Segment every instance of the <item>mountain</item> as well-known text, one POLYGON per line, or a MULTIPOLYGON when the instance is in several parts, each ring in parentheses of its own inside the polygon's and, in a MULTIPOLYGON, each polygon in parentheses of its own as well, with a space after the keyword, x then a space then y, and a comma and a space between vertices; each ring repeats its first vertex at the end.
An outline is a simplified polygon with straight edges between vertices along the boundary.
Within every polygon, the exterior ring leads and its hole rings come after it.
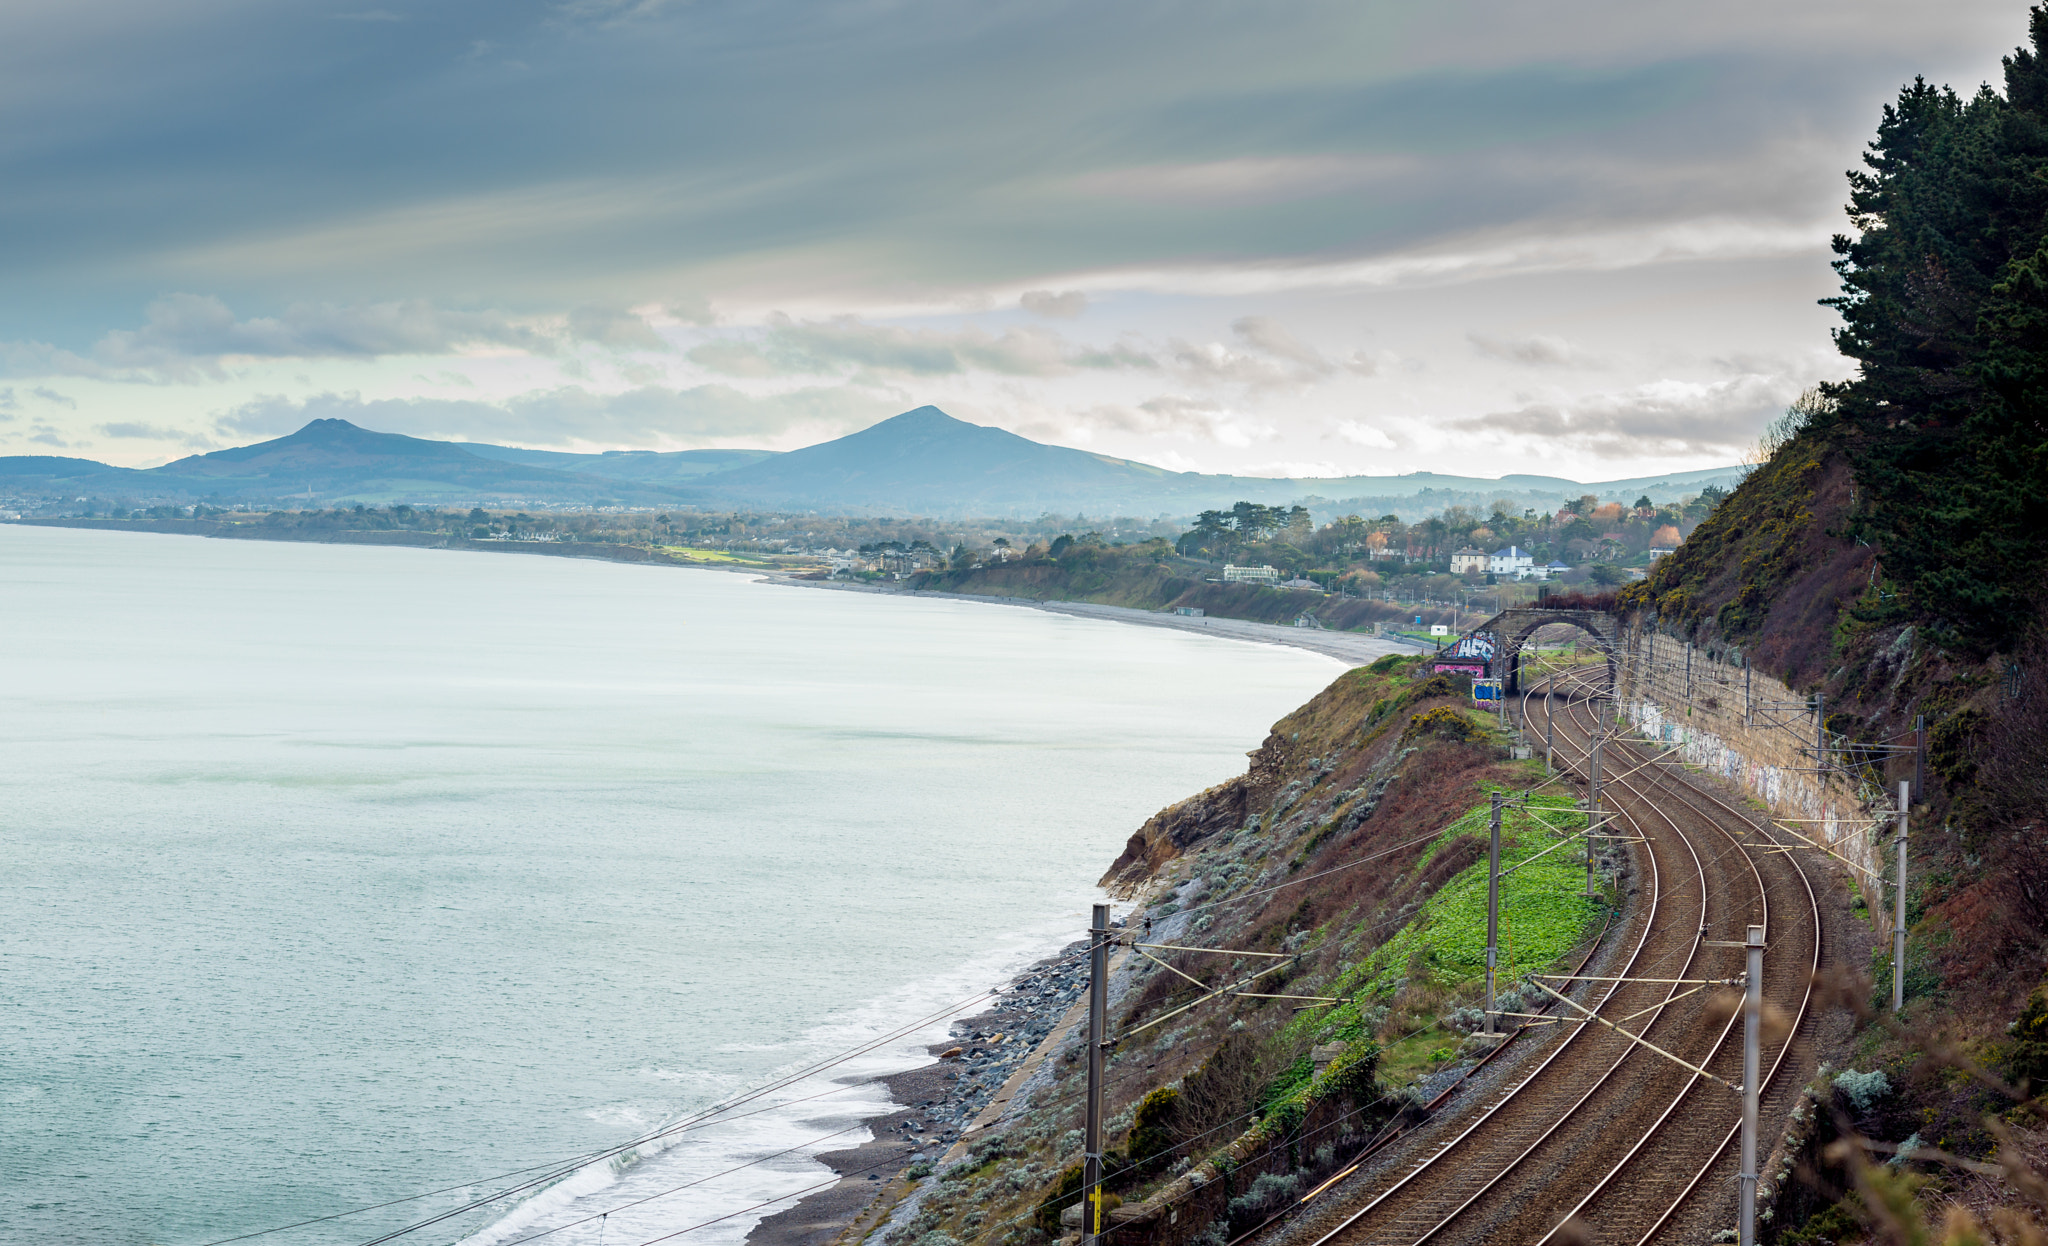
POLYGON ((462 503, 489 498, 505 501, 662 504, 679 500, 676 491, 638 483, 622 484, 583 474, 482 457, 461 445, 363 429, 343 419, 316 419, 290 435, 261 443, 191 456, 134 476, 165 494, 236 499, 308 497, 315 501, 462 503))
POLYGON ((1645 491, 1660 503, 1716 483, 1731 488, 1743 471, 1734 467, 1590 484, 1549 476, 1519 475, 1495 479, 1417 473, 1398 477, 1276 478, 1174 472, 1125 459, 1031 441, 1006 431, 960 421, 930 405, 887 419, 863 431, 702 479, 703 488, 738 505, 939 515, 1035 516, 1048 510, 1127 515, 1186 514, 1245 501, 1284 505, 1312 500, 1396 502, 1432 493, 1431 510, 1461 499, 1486 504, 1504 495, 1522 505, 1577 497, 1587 492, 1628 502, 1645 491))
POLYGON ((1157 509, 1162 485, 1179 475, 1159 468, 1069 448, 1042 444, 1000 429, 962 422, 929 405, 890 418, 854 434, 730 470, 703 482, 715 494, 757 505, 928 513, 1001 514, 1087 507, 1103 510, 1157 509))
POLYGON ((1308 505, 1325 517, 1350 511, 1431 513, 1452 504, 1485 506, 1505 497, 1512 506, 1545 509, 1587 493, 1626 502, 1645 492, 1660 503, 1714 484, 1732 488, 1743 469, 1727 468, 1590 484, 1550 476, 1514 475, 1496 479, 1431 474, 1292 479, 1175 472, 1131 460, 1033 441, 1001 429, 971 424, 926 405, 841 438, 785 453, 748 449, 571 453, 488 444, 438 441, 367 430, 341 419, 317 419, 283 438, 192 456, 154 469, 130 470, 79 459, 33 456, 0 458, 0 495, 65 503, 83 497, 132 505, 175 500, 333 505, 342 502, 553 506, 608 505, 774 508, 850 513, 1033 517, 1048 511, 1097 515, 1187 515, 1244 501, 1308 505))

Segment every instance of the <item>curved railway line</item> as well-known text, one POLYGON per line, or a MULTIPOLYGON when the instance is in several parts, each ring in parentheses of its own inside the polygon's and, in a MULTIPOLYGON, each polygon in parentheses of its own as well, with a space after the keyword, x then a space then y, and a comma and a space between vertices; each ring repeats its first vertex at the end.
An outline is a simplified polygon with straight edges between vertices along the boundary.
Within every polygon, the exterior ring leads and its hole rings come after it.
MULTIPOLYGON (((1697 1240, 1732 1221, 1734 1153, 1740 1105, 1729 1091, 1599 1025, 1561 1024, 1542 1046, 1410 1142, 1429 1149, 1336 1186, 1273 1239, 1303 1246, 1416 1246, 1428 1242, 1552 1241, 1566 1221, 1577 1221, 1602 1243, 1697 1240)), ((1716 1016, 1707 992, 1653 979, 1731 978, 1742 972, 1741 951, 1711 944, 1741 941, 1752 922, 1766 928, 1764 998, 1791 1026, 1764 1047, 1765 1103, 1762 1149, 1766 1154, 1802 1078, 1780 1076, 1811 1062, 1793 1057, 1812 1021, 1811 984, 1822 954, 1821 909, 1803 865, 1748 815, 1683 779, 1654 747, 1609 737, 1603 742, 1604 795, 1617 831, 1633 839, 1616 882, 1633 897, 1602 975, 1634 981, 1586 981, 1582 1006, 1729 1082, 1740 1082, 1739 1016, 1716 1016)), ((1541 678, 1540 704, 1552 721, 1559 755, 1584 775, 1597 725, 1590 711, 1601 691, 1584 673, 1541 678)))

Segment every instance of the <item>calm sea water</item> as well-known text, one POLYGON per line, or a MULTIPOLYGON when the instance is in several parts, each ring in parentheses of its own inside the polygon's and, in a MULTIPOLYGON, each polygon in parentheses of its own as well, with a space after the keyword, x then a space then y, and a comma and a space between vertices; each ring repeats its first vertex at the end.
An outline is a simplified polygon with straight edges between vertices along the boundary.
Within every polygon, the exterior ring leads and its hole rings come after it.
MULTIPOLYGON (((797 590, 726 574, 523 557, 0 527, 0 1242, 196 1245, 448 1187, 444 1194, 254 1239, 279 1246, 363 1242, 497 1188, 488 1178, 607 1146, 924 1013, 1079 935, 1095 878, 1150 812, 1242 770, 1245 750, 1339 668, 1312 654, 990 605, 797 590)), ((745 1210, 825 1178, 810 1154, 857 1143, 882 1100, 872 1089, 813 1080, 776 1096, 785 1105, 589 1171, 528 1200, 470 1212, 399 1240, 635 1243, 730 1215, 674 1241, 731 1244, 765 1212, 745 1210)), ((918 1043, 888 1043, 850 1069, 906 1068, 918 1043)))

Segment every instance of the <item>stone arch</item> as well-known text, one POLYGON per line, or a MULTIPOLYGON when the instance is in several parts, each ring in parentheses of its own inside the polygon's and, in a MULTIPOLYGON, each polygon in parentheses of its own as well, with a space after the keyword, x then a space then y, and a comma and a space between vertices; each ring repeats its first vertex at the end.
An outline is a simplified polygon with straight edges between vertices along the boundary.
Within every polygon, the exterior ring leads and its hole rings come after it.
POLYGON ((1514 608, 1497 615, 1482 627, 1493 631, 1499 638, 1496 674, 1503 682, 1503 692, 1510 694, 1521 691, 1521 651, 1528 640, 1545 625, 1572 625, 1592 636, 1596 649, 1606 656, 1610 686, 1617 686, 1620 631, 1618 618, 1603 611, 1514 608))

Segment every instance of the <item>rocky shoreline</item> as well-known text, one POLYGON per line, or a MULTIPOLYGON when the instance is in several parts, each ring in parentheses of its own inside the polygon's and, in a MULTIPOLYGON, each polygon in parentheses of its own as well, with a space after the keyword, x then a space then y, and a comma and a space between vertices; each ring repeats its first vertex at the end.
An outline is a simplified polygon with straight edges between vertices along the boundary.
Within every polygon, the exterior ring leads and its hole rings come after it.
MULTIPOLYGON (((814 1157, 840 1175, 839 1182, 761 1221, 747 1236, 748 1246, 824 1246, 842 1237, 856 1243, 959 1146, 964 1134, 1048 1040, 1061 1038, 1087 986, 1086 939, 1081 939, 1021 972, 1000 990, 994 1006, 952 1024, 948 1039, 929 1048, 935 1062, 879 1079, 902 1110, 868 1121, 871 1141, 814 1157)), ((1027 1078, 1014 1103, 1028 1098, 1034 1078, 1027 1078)))

